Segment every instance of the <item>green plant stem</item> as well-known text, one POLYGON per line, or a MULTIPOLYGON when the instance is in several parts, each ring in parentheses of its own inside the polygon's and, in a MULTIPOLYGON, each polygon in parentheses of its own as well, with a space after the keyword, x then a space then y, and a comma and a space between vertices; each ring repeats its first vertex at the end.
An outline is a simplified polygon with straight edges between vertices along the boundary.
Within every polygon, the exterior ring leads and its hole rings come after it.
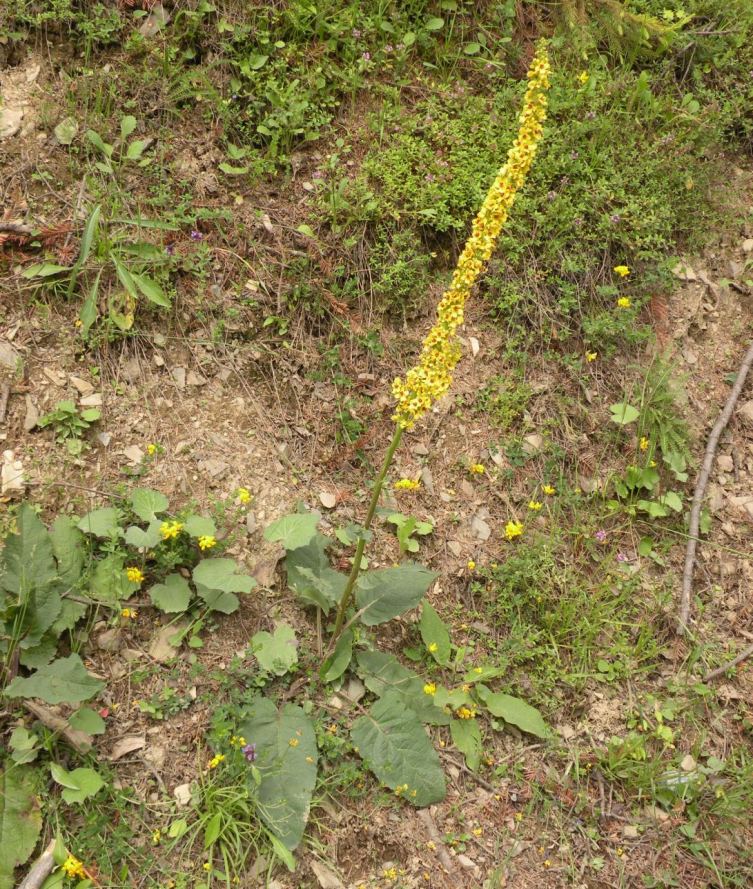
MULTIPOLYGON (((350 602, 354 587, 359 574, 365 546, 365 535, 358 540, 351 570, 338 607, 335 625, 329 644, 330 649, 337 640, 342 630, 346 610, 350 602)), ((374 482, 371 499, 366 517, 363 526, 364 532, 369 529, 374 517, 387 473, 395 453, 401 441, 403 430, 401 426, 397 425, 380 470, 374 482)))

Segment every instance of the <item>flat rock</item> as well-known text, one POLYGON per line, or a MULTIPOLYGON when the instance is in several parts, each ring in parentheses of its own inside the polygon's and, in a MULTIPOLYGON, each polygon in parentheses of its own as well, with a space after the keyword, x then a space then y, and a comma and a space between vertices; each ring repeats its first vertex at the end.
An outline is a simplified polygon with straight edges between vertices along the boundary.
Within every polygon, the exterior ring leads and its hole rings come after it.
POLYGON ((191 786, 189 782, 184 784, 178 785, 174 789, 173 794, 179 806, 184 807, 190 804, 191 798, 191 786))
POLYGON ((115 652, 119 650, 121 646, 120 634, 117 628, 113 628, 100 633, 96 638, 96 645, 101 650, 111 652, 115 652))
POLYGON ((683 262, 679 262, 672 270, 673 275, 680 280, 687 281, 694 281, 698 280, 698 276, 691 266, 683 262))
POLYGON ((110 761, 117 761, 128 754, 141 749, 146 745, 145 734, 130 734, 123 737, 114 744, 109 757, 110 761))
POLYGON ((26 412, 24 422, 24 430, 28 432, 35 428, 39 419, 39 411, 31 395, 27 394, 25 398, 26 412))
POLYGON ((543 437, 539 433, 534 433, 524 437, 523 441, 522 450, 528 455, 532 455, 537 453, 542 450, 544 443, 543 437))
POLYGON ((734 469, 734 462, 731 456, 727 455, 719 455, 717 458, 717 466, 720 471, 727 472, 732 472, 734 469))
POLYGON ((737 410, 737 414, 748 424, 753 425, 753 400, 749 400, 741 405, 737 410))
POLYGON ((89 381, 71 374, 69 377, 70 382, 82 396, 91 395, 94 391, 94 386, 89 381))
POLYGON ((155 636, 152 641, 149 648, 149 655, 156 660, 162 663, 166 662, 177 656, 179 646, 174 645, 172 641, 176 636, 182 637, 182 635, 189 625, 187 620, 183 619, 162 627, 155 636))
POLYGON ((753 238, 748 238, 743 241, 741 246, 744 253, 749 253, 753 252, 753 238))
POLYGON ((321 861, 312 860, 310 864, 311 869, 315 876, 321 889, 346 889, 341 880, 327 867, 321 861))
POLYGON ((435 494, 435 490, 432 473, 428 466, 424 466, 421 471, 420 476, 420 480, 423 486, 429 494, 433 496, 435 494))
POLYGON ((134 444, 123 449, 122 453, 132 464, 137 465, 141 464, 144 458, 144 451, 134 444))
POLYGON ((491 528, 485 520, 476 515, 471 519, 471 532, 476 539, 482 542, 488 540, 491 534, 491 528))
POLYGON ((220 478, 227 470, 229 468, 227 463, 223 461, 211 458, 205 460, 199 461, 198 468, 203 472, 214 478, 220 478))
POLYGON ((186 385, 186 368, 178 366, 170 369, 170 374, 176 385, 179 389, 184 389, 186 385))
POLYGON ((0 341, 0 364, 12 371, 16 370, 20 356, 19 352, 9 343, 4 341, 0 341))
POLYGON ((5 140, 17 134, 20 129, 24 114, 24 108, 17 106, 8 106, 0 110, 0 140, 5 140))
POLYGON ((103 405, 103 397, 101 393, 92 393, 80 398, 79 403, 81 407, 98 407, 103 405))

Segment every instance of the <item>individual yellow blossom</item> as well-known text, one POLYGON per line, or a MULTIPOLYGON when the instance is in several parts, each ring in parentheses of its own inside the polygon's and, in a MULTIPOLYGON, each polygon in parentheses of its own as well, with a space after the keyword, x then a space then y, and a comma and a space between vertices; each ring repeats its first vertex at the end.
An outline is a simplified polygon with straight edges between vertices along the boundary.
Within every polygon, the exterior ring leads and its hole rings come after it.
MULTIPOLYGON (((398 877, 398 872, 396 867, 391 867, 384 870, 383 875, 386 879, 390 880, 394 880, 398 877)), ((397 788, 395 792, 397 793, 397 788)))
POLYGON ((216 546, 217 541, 215 537, 210 535, 206 535, 198 537, 198 546, 202 551, 210 549, 216 546))
POLYGON ((588 72, 584 70, 580 74, 578 78, 579 82, 584 86, 588 81, 590 76, 588 72))
POLYGON ((628 266, 624 265, 619 265, 614 267, 614 272, 618 275, 623 278, 629 276, 630 270, 628 266))
POLYGON ((393 488, 396 490, 408 490, 412 491, 421 488, 421 481, 407 478, 402 478, 393 484, 393 488))
POLYGON ((649 439, 644 436, 640 438, 639 447, 641 451, 646 451, 649 446, 649 439))
POLYGON ((73 855, 69 854, 61 866, 61 868, 68 877, 73 878, 84 878, 87 876, 82 862, 73 855))
POLYGON ((456 716, 460 719, 465 720, 469 720, 475 718, 476 712, 467 707, 463 706, 456 711, 456 716))
POLYGON ((598 357, 598 353, 595 351, 586 351, 585 356, 588 363, 594 362, 598 357))
POLYGON ((461 687, 462 691, 466 693, 466 694, 470 692, 470 685, 464 683, 461 687))
POLYGON ((617 857, 622 858, 625 854, 625 850, 621 847, 616 848, 616 853, 617 857))
POLYGON ((418 363, 406 373, 405 378, 395 378, 391 391, 397 403, 393 418, 402 429, 410 429, 450 387, 454 368, 462 355, 456 336, 457 330, 464 320, 464 307, 474 285, 482 273, 494 250, 496 242, 518 192, 525 182, 543 132, 543 125, 546 115, 550 68, 546 47, 541 44, 528 71, 529 82, 519 120, 519 132, 472 225, 472 231, 460 256, 449 286, 438 305, 436 322, 425 338, 418 363))
POLYGON ((184 526, 183 523, 176 521, 166 521, 161 524, 160 531, 163 540, 175 539, 182 531, 184 526))
POLYGON ((328 726, 327 731, 332 734, 336 734, 338 730, 338 727, 336 723, 333 723, 328 726))
POLYGON ((474 571, 476 567, 476 564, 474 560, 469 560, 467 564, 467 567, 469 571, 474 571))
POLYGON ((515 820, 518 822, 522 821, 524 816, 522 812, 518 812, 515 816, 515 820))
POLYGON ((469 466, 469 471, 473 474, 484 474, 486 470, 484 465, 479 463, 474 463, 469 466))
POLYGON ((474 673, 479 674, 483 673, 483 668, 481 667, 475 667, 473 670, 474 673))
POLYGON ((225 754, 216 754, 209 762, 207 768, 211 770, 215 769, 219 764, 225 760, 225 754))
POLYGON ((621 297, 617 299, 617 306, 620 308, 631 308, 631 301, 629 297, 621 297))
POLYGON ((237 493, 237 498, 239 502, 243 505, 247 505, 252 501, 253 497, 249 490, 244 487, 239 487, 237 493))
POLYGON ((472 830, 472 832, 474 836, 479 837, 483 835, 483 828, 481 827, 477 827, 472 830))
POLYGON ((542 492, 548 496, 552 496, 556 494, 556 489, 552 486, 547 484, 542 486, 542 492))
POLYGON ((152 844, 155 846, 160 845, 161 839, 161 829, 155 829, 152 834, 152 844))
POLYGON ((400 785, 397 785, 394 791, 395 795, 399 796, 403 793, 408 790, 408 783, 400 785))
POLYGON ((128 608, 123 608, 121 611, 121 616, 126 619, 130 619, 134 620, 138 617, 138 613, 136 609, 128 608))
POLYGON ((522 535, 524 530, 524 526, 522 522, 516 521, 508 521, 505 527, 504 533, 507 540, 510 541, 522 535))
POLYGON ((545 868, 549 868, 553 865, 552 864, 551 860, 547 859, 543 862, 545 868))
POLYGON ((532 511, 538 511, 542 509, 543 504, 539 501, 531 500, 528 505, 528 509, 532 511))
POLYGON ((149 443, 151 444, 148 444, 146 449, 149 456, 153 456, 157 451, 158 450, 158 446, 153 443, 149 443))
POLYGON ((650 466, 651 468, 655 468, 657 464, 655 460, 651 460, 650 462, 650 466))
POLYGON ((126 568, 126 575, 129 582, 140 584, 145 578, 144 574, 139 567, 132 566, 126 568))
POLYGON ((436 693, 436 684, 432 682, 427 683, 423 686, 423 690, 425 694, 432 696, 436 693))
POLYGON ((246 741, 245 737, 232 735, 229 740, 229 744, 231 747, 238 748, 242 747, 246 745, 246 741))
POLYGON ((212 868, 212 863, 208 861, 203 863, 203 869, 207 872, 209 872, 212 868))
POLYGON ((300 743, 298 739, 294 737, 289 740, 289 746, 293 748, 295 748, 300 745, 298 744, 300 743))
POLYGON ((438 649, 438 644, 435 642, 431 642, 427 647, 429 652, 431 653, 435 653, 438 649))

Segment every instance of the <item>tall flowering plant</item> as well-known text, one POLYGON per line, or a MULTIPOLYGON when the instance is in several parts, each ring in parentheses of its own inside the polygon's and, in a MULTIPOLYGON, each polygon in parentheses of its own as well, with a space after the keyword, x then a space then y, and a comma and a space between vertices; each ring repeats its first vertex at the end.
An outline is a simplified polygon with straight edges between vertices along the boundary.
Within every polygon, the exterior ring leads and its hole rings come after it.
MULTIPOLYGON (((519 119, 520 127, 505 163, 497 174, 473 223, 471 233, 460 256, 449 286, 438 305, 436 321, 425 339, 418 363, 401 378, 394 379, 392 390, 397 403, 394 415, 395 430, 373 489, 364 527, 367 531, 374 517, 385 478, 404 431, 412 429, 417 421, 450 389, 453 371, 461 356, 456 330, 463 324, 465 305, 473 287, 484 271, 519 190, 524 184, 542 137, 547 108, 547 94, 550 84, 550 66, 546 45, 541 43, 528 71, 528 85, 519 119)), ((350 603, 359 574, 367 535, 360 535, 352 567, 339 604, 331 644, 336 641, 342 630, 346 611, 350 603)))

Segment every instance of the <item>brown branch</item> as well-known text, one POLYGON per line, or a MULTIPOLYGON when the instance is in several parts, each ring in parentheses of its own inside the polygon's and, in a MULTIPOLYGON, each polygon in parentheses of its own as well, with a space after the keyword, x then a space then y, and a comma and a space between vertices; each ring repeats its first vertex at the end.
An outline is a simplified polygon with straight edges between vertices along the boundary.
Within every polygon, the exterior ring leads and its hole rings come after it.
POLYGON ((4 383, 0 388, 0 423, 4 422, 6 414, 8 402, 10 394, 10 385, 4 383))
POLYGON ((32 700, 23 700, 23 707, 34 715, 46 726, 53 731, 61 734, 78 753, 85 754, 90 750, 92 745, 91 737, 84 732, 71 727, 66 720, 56 715, 46 707, 32 700))
POLYGON ((51 871, 54 864, 53 852, 57 841, 52 840, 37 859, 29 872, 19 885, 17 889, 39 889, 51 871))
POLYGON ((707 673, 703 678, 703 682, 708 682, 724 674, 729 670, 737 666, 753 654, 753 643, 746 648, 736 657, 722 666, 707 673))
POLYGON ((687 632, 691 601, 693 576, 696 550, 698 542, 700 515, 706 488, 713 464, 720 436, 729 421, 742 390, 753 361, 753 341, 746 353, 727 401, 714 426, 709 437, 702 466, 695 488, 689 526, 689 533, 684 570, 678 620, 676 631, 680 636, 687 632))

